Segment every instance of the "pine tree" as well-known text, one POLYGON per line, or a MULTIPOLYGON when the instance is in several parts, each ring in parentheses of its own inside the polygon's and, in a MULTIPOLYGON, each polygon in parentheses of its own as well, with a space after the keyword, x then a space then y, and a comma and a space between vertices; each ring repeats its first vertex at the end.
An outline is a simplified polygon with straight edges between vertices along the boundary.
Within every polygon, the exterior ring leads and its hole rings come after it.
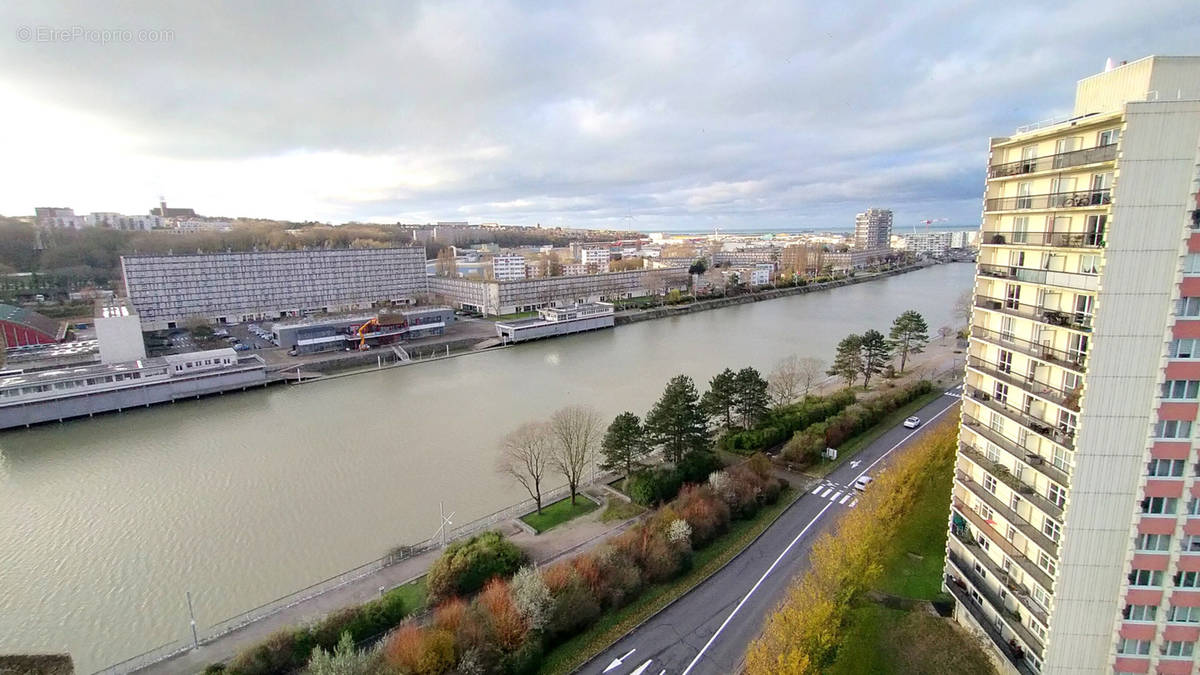
POLYGON ((770 398, 768 392, 768 383, 754 367, 747 367, 740 370, 736 375, 735 381, 736 397, 736 410, 741 417, 743 426, 748 429, 766 412, 770 404, 770 398))
POLYGON ((708 451, 710 442, 705 417, 700 408, 699 395, 691 378, 685 375, 678 375, 670 380, 661 397, 646 417, 644 425, 647 437, 651 444, 662 447, 666 460, 677 463, 688 453, 708 451))
POLYGON ((862 371, 864 378, 864 387, 868 386, 870 377, 874 374, 879 373, 890 358, 890 350, 887 342, 882 333, 872 329, 867 331, 861 336, 860 343, 862 371))
POLYGON ((847 386, 851 386, 858 375, 863 372, 862 345, 862 337, 855 334, 849 334, 839 342, 834 360, 827 374, 840 377, 846 381, 847 386))
POLYGON ((921 353, 928 342, 928 326, 921 314, 914 310, 908 310, 896 317, 890 331, 888 345, 900 358, 900 366, 899 371, 903 373, 909 354, 921 353))
POLYGON ((709 389, 703 396, 700 404, 703 411, 709 419, 721 424, 726 428, 733 428, 733 417, 737 404, 737 374, 727 368, 710 379, 709 389))
POLYGON ((640 461, 647 451, 642 424, 638 416, 630 412, 623 412, 615 417, 609 426, 602 442, 601 454, 602 458, 600 465, 604 470, 622 470, 627 479, 635 469, 640 466, 640 461))

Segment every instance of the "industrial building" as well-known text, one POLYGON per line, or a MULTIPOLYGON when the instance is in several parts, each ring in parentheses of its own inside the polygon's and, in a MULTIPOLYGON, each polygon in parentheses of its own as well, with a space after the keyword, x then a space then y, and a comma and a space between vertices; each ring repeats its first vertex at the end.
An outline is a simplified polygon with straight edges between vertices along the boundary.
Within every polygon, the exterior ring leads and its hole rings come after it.
POLYGON ((0 304, 0 328, 4 341, 4 345, 10 348, 42 344, 52 344, 63 340, 66 333, 66 326, 64 322, 47 317, 36 312, 12 305, 0 304))
POLYGON ((456 320, 452 309, 444 307, 423 307, 418 308, 340 317, 312 317, 296 321, 275 323, 272 327, 273 340, 279 346, 296 355, 348 349, 367 349, 402 341, 443 334, 446 326, 456 320))
POLYGON ((532 311, 542 308, 643 296, 688 288, 688 275, 686 266, 571 276, 544 277, 505 281, 480 281, 458 278, 429 277, 428 284, 430 294, 457 308, 489 315, 501 315, 532 311))
POLYGON ((310 313, 331 313, 367 310, 380 303, 409 303, 426 291, 424 250, 423 246, 373 249, 308 250, 178 255, 137 255, 121 257, 125 288, 145 331, 182 327, 188 320, 199 319, 214 323, 232 323, 303 316, 310 313))
POLYGON ((1200 388, 1200 57, 1148 57, 1079 81, 1071 118, 1031 125, 991 141, 947 548, 945 587, 956 598, 955 619, 984 638, 1001 672, 1070 674, 1195 673, 1200 624, 1200 479, 1194 442, 1200 388))
POLYGON ((539 317, 514 321, 498 322, 496 326, 498 336, 508 343, 513 343, 613 327, 615 323, 614 316, 614 305, 607 303, 598 302, 580 304, 564 307, 549 307, 538 310, 539 317))

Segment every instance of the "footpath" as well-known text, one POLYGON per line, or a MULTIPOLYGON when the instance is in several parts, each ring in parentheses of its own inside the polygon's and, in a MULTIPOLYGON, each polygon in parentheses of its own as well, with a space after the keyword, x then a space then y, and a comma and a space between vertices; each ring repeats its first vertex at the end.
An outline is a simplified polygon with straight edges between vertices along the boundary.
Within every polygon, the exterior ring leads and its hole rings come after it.
MULTIPOLYGON (((425 574, 440 554, 441 550, 433 550, 388 566, 352 582, 292 606, 226 634, 196 648, 132 672, 151 674, 199 673, 210 664, 229 661, 243 650, 261 641, 277 631, 315 620, 341 608, 365 603, 380 596, 381 590, 386 591, 414 580, 425 574)), ((537 535, 532 534, 511 520, 497 526, 509 539, 527 553, 536 564, 541 565, 592 547, 630 527, 638 518, 634 517, 623 521, 606 523, 599 519, 605 509, 601 507, 586 515, 537 535)), ((611 497, 599 487, 584 489, 606 505, 611 497)))

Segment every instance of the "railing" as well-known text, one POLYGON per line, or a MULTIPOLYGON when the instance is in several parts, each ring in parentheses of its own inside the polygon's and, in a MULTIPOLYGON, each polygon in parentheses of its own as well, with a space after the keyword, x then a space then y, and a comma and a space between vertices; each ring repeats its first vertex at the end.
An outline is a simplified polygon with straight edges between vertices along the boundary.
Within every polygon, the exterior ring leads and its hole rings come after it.
MULTIPOLYGON (((1023 650, 1013 648, 1013 644, 1006 642, 993 621, 984 614, 979 606, 966 591, 967 581, 1002 615, 1007 611, 996 595, 966 564, 956 553, 948 552, 948 558, 952 566, 953 573, 948 574, 947 586, 960 604, 965 605, 973 615, 976 621, 985 631, 989 637, 1022 675, 1034 675, 1034 671, 1025 659, 1023 650)), ((1044 648, 1040 643, 1024 625, 1005 615, 1005 621, 1013 632, 1018 634, 1024 642, 1040 651, 1044 648)))
POLYGON ((1068 312, 1056 308, 1052 309, 1017 299, 1013 300, 997 298, 983 295, 976 295, 975 306, 981 308, 1030 319, 1083 332, 1091 332, 1092 315, 1079 312, 1068 312))
POLYGON ((1012 349, 1026 355, 1072 370, 1081 374, 1086 370, 1086 353, 1078 352, 1074 353, 1035 343, 980 326, 972 326, 971 335, 977 338, 1007 349, 1012 349))
POLYGON ((994 400, 991 395, 968 384, 964 386, 964 391, 967 397, 992 410, 997 411, 1023 426, 1069 450, 1074 450, 1074 431, 1055 427, 1045 421, 1027 414, 1016 408, 999 401, 994 400))
POLYGON ((979 263, 978 268, 981 275, 994 278, 1009 279, 1026 283, 1048 284, 1078 290, 1095 292, 1098 287, 1098 275, 1090 274, 984 263, 979 263))
POLYGON ((1031 376, 1023 376, 1015 375, 1010 370, 1004 370, 998 365, 973 355, 967 355, 967 365, 1000 381, 1074 411, 1079 412, 1079 398, 1080 392, 1076 390, 1065 390, 1041 381, 1031 376))
POLYGON ((1029 541, 1044 551, 1056 557, 1058 553, 1058 544, 1049 538, 1030 522, 993 494, 987 490, 978 482, 960 468, 956 472, 956 477, 959 483, 967 488, 978 500, 982 500, 993 512, 1001 516, 1016 528, 1029 541))
POLYGON ((1031 173, 1054 169, 1063 169, 1095 163, 1113 161, 1116 157, 1116 143, 1108 145, 1056 154, 1043 157, 1026 159, 994 165, 988 168, 988 178, 998 178, 1031 173))
POLYGON ((1048 624, 1048 610, 1033 600, 1030 588, 1024 584, 1019 582, 1007 571, 1001 568, 987 555, 981 552, 974 556, 997 581, 1013 595, 1017 598, 1019 605, 1024 607, 1029 613, 1043 625, 1048 624))
MULTIPOLYGON (((952 496, 952 508, 977 528, 979 536, 985 536, 993 543, 997 545, 1013 560, 1037 583, 1045 589, 1053 588, 1053 580, 1046 571, 1036 565, 1028 556, 1025 550, 1018 547, 985 521, 981 514, 966 505, 964 501, 957 496, 952 496)), ((959 540, 968 546, 974 546, 975 542, 964 538, 961 532, 955 532, 959 540)))
POLYGON ((985 245, 1020 245, 1082 248, 1091 247, 1101 247, 1105 245, 1104 234, 1100 232, 1054 232, 1032 231, 985 231, 981 235, 980 244, 985 245))
POLYGON ((991 460, 981 450, 963 441, 960 445, 960 454, 966 457, 983 469, 1003 482, 1020 495, 1022 499, 1030 502, 1041 511, 1061 521, 1063 514, 1062 508, 1056 504, 1038 494, 1035 487, 1019 478, 1000 462, 991 460))
POLYGON ((1045 194, 990 198, 985 201, 985 211, 993 211, 1037 209, 1078 208, 1107 205, 1111 203, 1111 189, 1095 189, 1082 191, 1049 193, 1045 194))
POLYGON ((1069 485, 1069 477, 1066 471, 1052 464, 1047 463, 1045 458, 995 430, 976 417, 964 412, 962 416, 964 425, 973 432, 990 442, 1045 476, 1050 480, 1065 487, 1069 485))

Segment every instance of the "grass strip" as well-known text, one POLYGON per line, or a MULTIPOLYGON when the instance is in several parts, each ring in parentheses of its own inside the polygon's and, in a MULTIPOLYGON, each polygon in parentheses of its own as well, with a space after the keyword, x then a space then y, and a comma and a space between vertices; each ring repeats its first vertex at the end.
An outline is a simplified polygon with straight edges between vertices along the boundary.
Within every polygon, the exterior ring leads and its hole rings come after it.
POLYGON ((630 604, 601 616, 589 629, 554 648, 545 655, 539 674, 544 675, 565 675, 574 671, 635 628, 703 582, 749 546, 760 534, 773 524, 786 509, 803 494, 802 490, 789 488, 776 503, 763 509, 753 518, 732 523, 729 531, 693 555, 692 568, 684 575, 669 582, 652 585, 630 604))
POLYGON ((824 462, 808 471, 815 476, 822 477, 827 475, 836 468, 917 411, 942 396, 944 391, 936 389, 917 398, 888 415, 870 429, 846 441, 838 450, 838 459, 824 462))
POLYGON ((567 498, 543 507, 540 513, 534 512, 521 517, 522 521, 534 528, 537 532, 541 533, 576 518, 587 514, 598 508, 598 504, 581 495, 576 497, 575 505, 571 503, 571 499, 567 498))

